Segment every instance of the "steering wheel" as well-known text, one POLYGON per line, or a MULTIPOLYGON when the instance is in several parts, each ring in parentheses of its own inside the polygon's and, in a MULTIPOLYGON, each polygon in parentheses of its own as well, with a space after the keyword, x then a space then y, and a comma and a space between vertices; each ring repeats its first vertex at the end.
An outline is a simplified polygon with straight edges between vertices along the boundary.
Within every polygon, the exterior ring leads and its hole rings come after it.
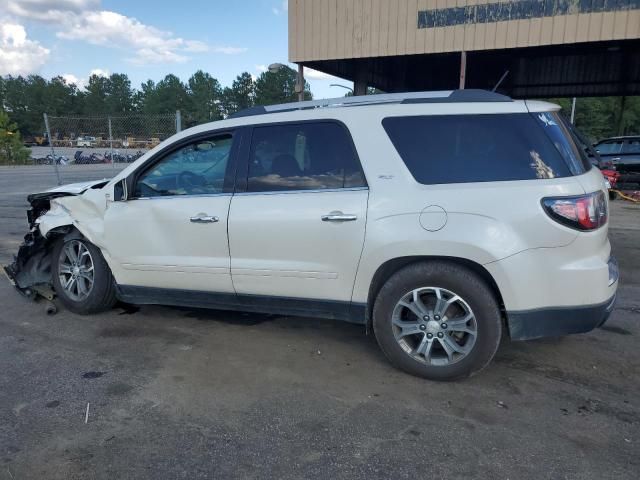
POLYGON ((194 188, 200 187, 204 186, 206 182, 205 178, 201 176, 190 171, 182 171, 177 177, 177 188, 180 189, 181 188, 188 191, 194 188))

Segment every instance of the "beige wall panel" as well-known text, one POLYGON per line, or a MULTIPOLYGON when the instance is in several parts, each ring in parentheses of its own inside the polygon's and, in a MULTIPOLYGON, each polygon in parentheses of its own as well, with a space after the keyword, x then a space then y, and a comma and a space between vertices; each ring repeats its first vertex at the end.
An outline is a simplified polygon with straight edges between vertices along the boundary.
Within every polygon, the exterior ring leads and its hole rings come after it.
MULTIPOLYGON (((476 26, 473 24, 469 25, 465 24, 464 27, 464 50, 473 50, 473 45, 475 38, 475 32, 476 26)), ((467 0, 467 5, 473 5, 478 4, 478 0, 467 0)))
POLYGON ((626 32, 625 38, 640 38, 640 10, 635 10, 628 13, 626 32))
POLYGON ((496 44, 496 40, 497 22, 491 22, 486 25, 485 39, 484 44, 485 49, 494 49, 496 44))
POLYGON ((563 43, 574 43, 576 40, 577 34, 578 14, 566 15, 564 32, 563 37, 563 43))
POLYGON ((613 39, 614 35, 614 19, 615 15, 614 12, 607 12, 602 14, 602 21, 601 25, 602 25, 600 36, 600 40, 609 40, 613 39))
POLYGON ((372 0, 371 5, 371 16, 370 20, 371 36, 371 51, 370 55, 374 56, 378 54, 380 50, 380 37, 381 3, 387 0, 372 0))
POLYGON ((336 58, 338 51, 337 44, 338 46, 337 33, 337 0, 329 0, 328 5, 328 20, 327 18, 328 26, 328 45, 327 58, 336 58))
POLYGON ((528 46, 530 26, 530 18, 525 20, 519 20, 515 23, 517 23, 517 47, 524 47, 528 46))
POLYGON ((540 39, 541 44, 550 44, 551 42, 553 27, 553 18, 549 17, 543 17, 541 20, 541 41, 540 39))
POLYGON ((289 59, 294 62, 340 58, 350 58, 459 51, 464 49, 468 51, 619 39, 632 39, 640 37, 640 10, 578 14, 576 5, 572 5, 569 15, 477 24, 468 24, 443 27, 417 29, 418 11, 460 7, 482 3, 493 3, 499 0, 290 0, 288 25, 289 59))
POLYGON ((336 6, 337 10, 336 15, 337 37, 336 58, 345 58, 345 44, 348 40, 346 39, 348 38, 346 30, 346 1, 338 0, 336 6))
POLYGON ((591 13, 589 20, 589 30, 588 37, 587 41, 596 41, 600 39, 601 30, 602 26, 601 20, 601 14, 591 13))
MULTIPOLYGON (((426 39, 425 52, 430 53, 435 51, 435 29, 431 28, 426 29, 426 39)), ((427 10, 431 10, 436 8, 436 0, 427 0, 427 10)))
POLYGON ((563 42, 564 37, 564 33, 566 22, 565 16, 557 16, 553 18, 552 26, 553 24, 551 42, 553 44, 559 44, 563 42))
MULTIPOLYGON (((417 29, 416 46, 417 52, 421 53, 426 51, 427 37, 427 29, 417 29)), ((426 10, 428 4, 427 0, 418 0, 418 11, 426 10)), ((416 28, 417 26, 417 14, 416 16, 416 28)))
MULTIPOLYGON (((443 51, 453 51, 454 49, 455 27, 444 28, 443 51)), ((438 7, 441 8, 448 8, 456 5, 456 1, 455 0, 451 1, 445 1, 445 7, 438 7)))
POLYGON ((397 2, 389 2, 388 18, 389 26, 389 34, 387 48, 387 55, 397 55, 398 51, 398 7, 397 2))
POLYGON ((405 30, 405 23, 407 4, 407 0, 397 1, 395 6, 396 14, 396 23, 397 27, 396 34, 396 46, 397 52, 404 52, 406 47, 406 37, 407 33, 405 30))
POLYGON ((350 2, 353 6, 352 17, 352 29, 353 33, 352 38, 352 42, 353 48, 352 57, 357 58, 362 57, 362 41, 363 33, 362 29, 363 23, 363 13, 362 0, 353 0, 350 2))
POLYGON ((318 31, 320 32, 320 38, 316 39, 317 43, 320 45, 319 54, 320 56, 325 57, 329 55, 329 6, 330 0, 319 0, 320 5, 320 19, 321 19, 318 31))
POLYGON ((532 18, 530 22, 529 35, 528 45, 537 44, 540 42, 541 35, 542 19, 538 18, 532 18))
POLYGON ((576 41, 580 42, 584 42, 588 40, 589 35, 590 14, 579 14, 578 16, 576 36, 576 41))
POLYGON ((412 54, 417 53, 417 31, 418 33, 417 24, 418 0, 408 0, 408 5, 405 13, 404 26, 406 30, 406 43, 405 50, 407 54, 412 54))
POLYGON ((619 11, 614 13, 614 26, 613 39, 624 39, 626 34, 627 20, 628 12, 623 11, 619 11))
POLYGON ((507 21, 507 42, 506 47, 512 47, 517 44, 518 30, 518 21, 507 21))
POLYGON ((289 5, 290 13, 288 16, 288 44, 289 60, 293 61, 293 60, 297 58, 297 53, 296 49, 299 44, 297 36, 297 22, 299 18, 297 14, 297 0, 289 0, 289 5))
POLYGON ((496 22, 496 33, 495 48, 499 49, 502 48, 506 48, 507 42, 508 22, 496 22))

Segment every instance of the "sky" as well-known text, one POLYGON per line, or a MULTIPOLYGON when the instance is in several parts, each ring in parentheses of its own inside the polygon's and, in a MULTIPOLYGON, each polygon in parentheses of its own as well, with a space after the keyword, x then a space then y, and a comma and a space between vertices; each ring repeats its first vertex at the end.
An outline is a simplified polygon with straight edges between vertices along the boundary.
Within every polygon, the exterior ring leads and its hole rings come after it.
MULTIPOLYGON (((288 63, 287 0, 128 0, 0 0, 0 75, 21 75, 38 74, 48 78, 60 75, 68 82, 83 86, 91 74, 127 73, 135 89, 148 78, 156 82, 171 73, 185 81, 199 68, 215 77, 225 86, 229 86, 237 75, 245 70, 256 77, 272 63, 288 63)), ((346 90, 329 85, 335 83, 351 86, 349 82, 305 68, 305 74, 315 98, 341 97, 346 90)))

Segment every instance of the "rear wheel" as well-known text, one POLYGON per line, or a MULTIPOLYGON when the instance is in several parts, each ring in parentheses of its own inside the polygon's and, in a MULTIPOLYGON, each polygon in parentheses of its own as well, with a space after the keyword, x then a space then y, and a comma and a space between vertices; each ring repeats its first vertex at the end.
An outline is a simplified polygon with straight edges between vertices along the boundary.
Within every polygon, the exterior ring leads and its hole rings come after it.
POLYGON ((116 298, 115 284, 109 268, 99 249, 83 238, 61 238, 55 246, 52 253, 52 273, 54 289, 62 302, 70 311, 81 314, 88 314, 106 310, 110 308, 115 304, 116 298))
POLYGON ((373 313, 373 326, 378 343, 392 364, 408 373, 435 380, 446 380, 469 376, 485 367, 495 355, 502 335, 502 323, 499 307, 491 290, 479 276, 469 269, 448 262, 430 262, 411 265, 402 269, 391 277, 382 288, 376 300, 373 313))

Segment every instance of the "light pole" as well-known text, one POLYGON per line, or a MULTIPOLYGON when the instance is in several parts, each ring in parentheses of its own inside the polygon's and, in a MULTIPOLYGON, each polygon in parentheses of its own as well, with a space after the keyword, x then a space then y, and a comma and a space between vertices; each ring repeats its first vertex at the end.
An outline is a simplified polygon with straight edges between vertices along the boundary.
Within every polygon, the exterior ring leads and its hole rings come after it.
POLYGON ((344 85, 338 84, 330 84, 330 87, 338 87, 343 88, 349 90, 352 94, 353 92, 353 88, 344 85))
MULTIPOLYGON (((298 96, 298 101, 304 101, 304 73, 302 64, 298 64, 297 81, 296 80, 295 91, 298 96)), ((281 63, 273 63, 268 66, 268 71, 271 73, 276 73, 287 66, 281 63)))

